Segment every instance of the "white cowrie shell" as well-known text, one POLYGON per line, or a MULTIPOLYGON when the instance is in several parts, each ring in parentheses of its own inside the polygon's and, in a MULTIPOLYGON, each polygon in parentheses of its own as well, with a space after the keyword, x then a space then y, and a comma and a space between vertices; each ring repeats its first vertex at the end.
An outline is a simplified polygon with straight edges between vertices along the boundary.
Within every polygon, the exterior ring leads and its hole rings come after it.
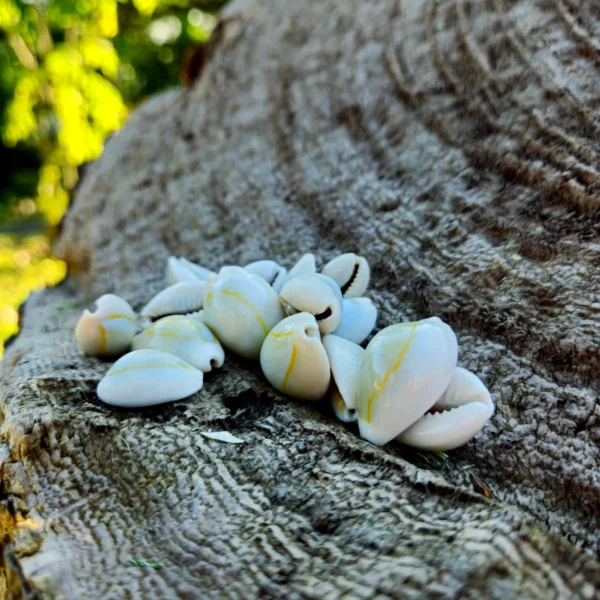
POLYGON ((370 299, 362 297, 358 298, 343 298, 343 305, 342 316, 339 325, 333 332, 336 335, 344 338, 358 344, 362 343, 375 328, 377 317, 377 308, 370 299))
POLYGON ((151 299, 141 311, 142 316, 150 319, 157 318, 168 315, 192 313, 199 310, 203 307, 203 302, 205 287, 205 282, 197 279, 193 281, 184 281, 174 284, 163 290, 151 299))
POLYGON ((183 264, 179 258, 172 256, 167 260, 166 278, 169 285, 172 285, 184 281, 193 281, 198 280, 194 273, 183 264))
POLYGON ((456 367, 450 384, 439 400, 435 404, 431 412, 427 413, 396 438, 401 443, 418 448, 436 451, 450 450, 467 443, 479 432, 494 413, 494 406, 488 390, 477 376, 464 368, 456 367))
POLYGON ((136 315, 132 308, 124 299, 112 294, 106 294, 96 300, 96 310, 92 314, 89 310, 84 311, 75 329, 75 339, 84 352, 93 356, 116 356, 124 353, 129 349, 136 330, 136 315))
POLYGON ((412 323, 402 323, 385 328, 374 337, 367 347, 361 368, 359 384, 359 428, 361 436, 376 445, 383 445, 396 437, 426 413, 441 396, 451 381, 457 361, 457 341, 452 329, 436 317, 412 323))
POLYGON ((342 299, 339 287, 332 279, 321 274, 308 274, 297 276, 287 281, 280 293, 281 300, 285 303, 288 313, 301 312, 307 312, 313 315, 317 319, 321 333, 330 333, 339 325, 342 314, 342 299))
POLYGON ((456 367, 451 381, 448 387, 436 403, 433 408, 437 411, 449 410, 470 403, 477 402, 489 406, 493 413, 494 405, 490 393, 478 376, 464 368, 460 367, 456 367))
POLYGON ((213 367, 220 368, 224 362, 224 352, 219 342, 211 331, 201 321, 182 316, 168 316, 157 321, 135 337, 132 346, 134 350, 145 349, 152 349, 164 351, 177 356, 196 368, 206 373, 211 371, 213 367))
POLYGON ((367 289, 370 278, 370 268, 368 262, 364 257, 351 253, 346 253, 335 258, 325 265, 322 272, 336 281, 340 287, 344 298, 361 297, 367 289))
POLYGON ((346 405, 339 390, 336 386, 333 386, 330 394, 331 404, 335 414, 340 421, 348 423, 358 421, 358 414, 356 409, 350 408, 346 405))
POLYGON ((203 320, 204 314, 204 310, 199 310, 199 311, 188 313, 182 316, 184 316, 187 318, 199 321, 199 322, 204 323, 204 318, 203 320))
POLYGON ((179 260, 181 264, 193 273, 198 280, 205 281, 210 277, 216 275, 215 272, 190 261, 185 258, 181 257, 179 260))
POLYGON ((206 283, 205 302, 203 320, 227 349, 249 359, 258 359, 263 341, 271 329, 286 316, 276 293, 263 279, 246 271, 240 267, 231 266, 222 268, 217 276, 209 278, 206 283))
POLYGON ((113 406, 132 408, 156 405, 184 398, 200 390, 203 384, 203 373, 176 356, 157 350, 144 349, 131 352, 120 358, 110 369, 97 387, 97 394, 102 401, 113 406))
POLYGON ((274 327, 264 341, 260 355, 260 361, 263 372, 271 384, 280 391, 293 397, 308 400, 319 400, 326 395, 330 381, 330 366, 325 349, 322 343, 316 318, 308 313, 304 312, 286 318, 274 327))
POLYGON ((312 253, 307 253, 302 256, 288 272, 288 280, 293 278, 299 275, 314 274, 316 273, 316 262, 315 257, 312 253))
POLYGON ((274 261, 270 260, 260 260, 249 264, 244 267, 247 272, 254 274, 264 279, 267 283, 273 287, 274 291, 278 293, 287 279, 287 270, 274 261))
POLYGON ((363 348, 348 340, 333 334, 324 335, 322 341, 326 351, 331 367, 332 374, 340 394, 348 409, 356 409, 358 402, 358 391, 360 370, 365 351, 363 348))

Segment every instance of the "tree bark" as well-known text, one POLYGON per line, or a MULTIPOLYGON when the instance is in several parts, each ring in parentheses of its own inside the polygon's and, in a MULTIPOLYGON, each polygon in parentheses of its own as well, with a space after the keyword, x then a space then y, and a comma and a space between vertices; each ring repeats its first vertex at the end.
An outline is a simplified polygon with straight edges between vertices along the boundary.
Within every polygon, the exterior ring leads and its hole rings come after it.
POLYGON ((203 73, 193 87, 166 92, 143 105, 87 173, 64 224, 58 248, 71 267, 69 281, 28 300, 21 332, 4 359, 2 496, 3 582, 6 597, 95 598, 591 598, 600 595, 600 357, 600 136, 600 10, 593 0, 380 1, 316 0, 301 2, 235 2, 224 14, 203 73), (371 296, 380 308, 379 326, 438 314, 459 336, 459 363, 479 374, 493 394, 498 412, 475 440, 444 459, 394 444, 377 449, 359 438, 355 429, 335 421, 328 408, 291 401, 269 387, 257 366, 228 355, 224 369, 206 377, 204 390, 190 399, 145 411, 116 410, 99 402, 94 388, 110 365, 80 354, 72 335, 80 311, 103 293, 119 293, 137 309, 164 286, 164 265, 169 254, 182 255, 213 269, 269 257, 289 267, 303 252, 315 252, 322 264, 343 250, 365 254, 373 268, 371 296), (209 441, 199 431, 227 429, 246 441, 241 446, 209 441), (160 569, 136 566, 131 560, 158 561, 160 569))

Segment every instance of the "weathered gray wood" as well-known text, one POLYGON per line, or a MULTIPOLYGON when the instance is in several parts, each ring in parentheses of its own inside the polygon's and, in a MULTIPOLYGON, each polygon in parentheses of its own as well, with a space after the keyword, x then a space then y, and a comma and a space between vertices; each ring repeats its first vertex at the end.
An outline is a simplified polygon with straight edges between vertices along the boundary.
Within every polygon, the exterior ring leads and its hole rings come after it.
POLYGON ((593 0, 382 1, 318 0, 304 2, 264 1, 235 3, 220 29, 207 68, 194 88, 171 91, 145 104, 89 170, 64 225, 58 251, 69 260, 72 276, 64 286, 33 297, 26 308, 22 332, 5 357, 3 386, 6 453, 3 468, 4 581, 16 599, 25 580, 51 598, 384 598, 388 597, 591 598, 599 594, 600 434, 600 293, 599 60, 600 11, 593 0), (81 356, 71 336, 80 310, 103 292, 119 292, 138 308, 161 287, 167 255, 184 255, 212 268, 269 257, 288 265, 309 250, 325 261, 341 251, 359 251, 373 264, 373 298, 381 308, 380 325, 439 314, 460 336, 460 363, 480 374, 492 391, 498 408, 492 423, 467 447, 451 453, 448 463, 395 446, 374 449, 324 410, 287 400, 269 388, 256 366, 229 357, 222 372, 207 377, 205 389, 193 399, 143 413, 115 411, 100 404, 93 390, 108 364, 81 356), (228 429, 247 441, 242 447, 207 441, 198 431, 228 429), (130 558, 162 562, 160 571, 130 566, 130 558), (75 301, 77 311, 56 311, 57 306, 75 301), (480 494, 487 484, 496 495, 491 501, 480 494))

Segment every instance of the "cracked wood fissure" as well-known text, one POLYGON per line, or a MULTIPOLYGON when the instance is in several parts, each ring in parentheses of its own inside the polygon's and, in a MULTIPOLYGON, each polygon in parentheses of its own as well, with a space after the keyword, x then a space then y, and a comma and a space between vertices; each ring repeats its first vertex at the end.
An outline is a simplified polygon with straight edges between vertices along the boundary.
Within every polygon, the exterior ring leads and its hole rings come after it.
POLYGON ((551 598, 594 597, 599 594, 600 464, 600 253, 599 8, 595 0, 379 0, 244 1, 234 3, 224 15, 202 75, 192 87, 163 93, 140 108, 86 174, 63 226, 57 250, 69 263, 71 276, 63 286, 32 296, 25 307, 22 331, 5 355, 3 381, 2 545, 2 581, 7 597, 96 598, 551 598), (342 250, 365 254, 373 268, 371 297, 380 308, 379 326, 439 315, 459 336, 459 364, 479 374, 492 393, 498 411, 478 438, 443 461, 398 445, 376 448, 359 439, 355 428, 337 423, 327 408, 290 401, 270 388, 255 365, 228 356, 224 368, 206 376, 204 390, 190 399, 140 412, 102 406, 93 391, 109 364, 80 355, 72 335, 80 311, 103 293, 119 293, 138 310, 163 286, 167 256, 180 254, 212 269, 269 257, 289 268, 304 252, 315 252, 322 265, 342 250), (198 433, 228 429, 246 443, 223 445, 198 433), (161 569, 135 566, 141 560, 159 562, 161 569), (65 302, 75 302, 77 310, 57 311, 65 302))

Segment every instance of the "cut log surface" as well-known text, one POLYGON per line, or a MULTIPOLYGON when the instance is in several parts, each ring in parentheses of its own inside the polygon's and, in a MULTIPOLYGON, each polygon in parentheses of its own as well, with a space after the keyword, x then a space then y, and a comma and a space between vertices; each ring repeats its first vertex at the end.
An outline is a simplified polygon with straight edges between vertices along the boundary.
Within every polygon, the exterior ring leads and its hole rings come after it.
POLYGON ((600 596, 600 11, 596 0, 306 1, 264 0, 231 4, 216 32, 203 73, 192 87, 166 92, 143 105, 89 169, 64 224, 57 249, 71 266, 67 283, 32 297, 25 308, 22 331, 7 352, 3 366, 2 585, 6 596, 79 599, 196 598, 591 598, 600 596), (212 269, 269 257, 289 267, 305 252, 315 252, 321 264, 345 250, 365 255, 373 267, 371 296, 380 309, 379 326, 438 315, 455 329, 459 339, 459 364, 477 373, 491 390, 498 411, 474 441, 442 458, 396 445, 372 447, 320 405, 296 403, 271 389, 257 366, 228 355, 224 368, 206 376, 204 389, 190 399, 143 411, 118 410, 101 404, 94 389, 110 364, 81 355, 72 334, 81 310, 103 293, 118 293, 139 310, 163 285, 168 255, 184 256, 212 269), (230 431, 246 443, 229 445, 199 435, 205 431, 230 431))

